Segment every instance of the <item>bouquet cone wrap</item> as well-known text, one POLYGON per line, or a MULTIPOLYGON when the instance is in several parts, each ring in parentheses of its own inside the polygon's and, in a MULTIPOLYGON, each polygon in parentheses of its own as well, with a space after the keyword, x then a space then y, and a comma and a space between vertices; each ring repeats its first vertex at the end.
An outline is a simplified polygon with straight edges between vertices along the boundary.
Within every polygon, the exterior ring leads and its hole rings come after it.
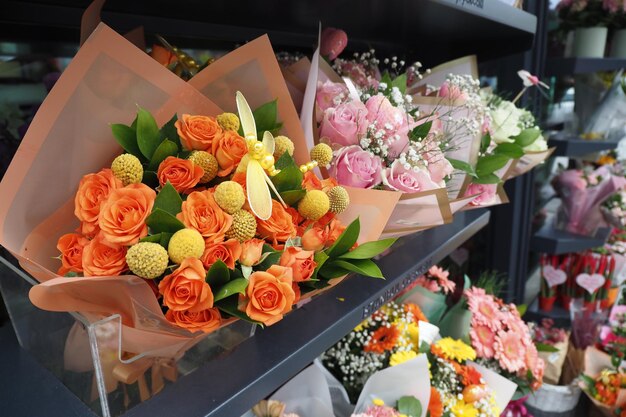
POLYGON ((412 303, 418 305, 428 319, 430 323, 439 323, 447 308, 445 295, 440 293, 434 293, 418 285, 399 297, 396 301, 403 303, 412 303))
POLYGON ((431 69, 430 74, 426 74, 421 80, 418 80, 407 89, 407 93, 410 94, 423 93, 427 85, 433 85, 440 86, 445 82, 449 74, 458 75, 471 75, 475 80, 479 78, 477 62, 477 59, 475 55, 470 55, 453 60, 439 65, 431 69))
POLYGON ((516 162, 512 167, 512 169, 508 171, 505 179, 511 179, 524 174, 528 172, 537 166, 541 164, 550 157, 556 148, 550 148, 544 151, 528 151, 520 158, 515 160, 516 162))
POLYGON ((556 352, 543 352, 545 351, 538 352, 539 357, 543 359, 545 364, 544 376, 543 378, 544 382, 549 384, 558 385, 566 358, 569 344, 568 340, 556 343, 554 346, 557 350, 556 352))
POLYGON ((517 389, 517 385, 511 381, 483 366, 469 361, 468 364, 480 372, 487 385, 494 391, 496 403, 501 410, 504 410, 513 397, 517 389))
MULTIPOLYGON (((593 347, 588 347, 584 353, 584 366, 583 373, 592 378, 597 378, 604 369, 614 369, 614 367, 611 363, 611 356, 593 347)), ((579 382, 580 386, 585 392, 597 408, 601 411, 603 415, 610 416, 614 415, 614 409, 626 406, 626 388, 621 388, 619 389, 616 402, 614 406, 609 406, 598 401, 586 392, 584 382, 579 382)))
POLYGON ((463 307, 462 303, 460 301, 448 311, 438 325, 441 330, 441 334, 445 337, 451 337, 455 339, 460 339, 467 342, 469 339, 470 324, 472 316, 471 312, 463 307))

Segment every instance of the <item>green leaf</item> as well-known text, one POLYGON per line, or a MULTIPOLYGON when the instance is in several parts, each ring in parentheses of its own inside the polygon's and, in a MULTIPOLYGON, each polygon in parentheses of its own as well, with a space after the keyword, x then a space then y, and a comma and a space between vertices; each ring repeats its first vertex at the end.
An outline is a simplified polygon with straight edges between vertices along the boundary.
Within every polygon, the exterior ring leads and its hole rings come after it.
POLYGON ((395 78, 391 83, 391 87, 397 87, 403 95, 405 94, 407 85, 407 77, 406 73, 403 73, 395 78))
POLYGON ((152 188, 155 188, 159 186, 159 182, 158 177, 156 172, 152 171, 144 170, 143 176, 142 179, 142 183, 152 188))
POLYGON ((159 208, 155 208, 146 220, 146 224, 149 226, 153 233, 165 232, 172 233, 185 228, 184 224, 173 215, 159 208))
POLYGON ((316 265, 314 272, 311 278, 316 279, 319 271, 323 266, 328 259, 329 259, 328 255, 324 252, 320 251, 315 253, 314 258, 316 265))
POLYGON ((321 278, 325 281, 336 278, 344 276, 349 272, 344 268, 333 265, 327 262, 318 270, 317 278, 321 278))
POLYGON ((520 316, 524 316, 528 308, 527 304, 519 304, 521 305, 517 305, 517 307, 516 307, 520 316))
POLYGON ((511 138, 515 140, 515 143, 523 148, 528 146, 535 142, 539 137, 541 133, 540 129, 536 128, 531 128, 523 130, 518 136, 511 138))
POLYGON ((207 273, 205 281, 213 288, 217 288, 222 286, 229 282, 230 276, 229 269, 224 262, 218 259, 209 269, 207 273))
POLYGON ((409 134, 409 138, 413 141, 419 141, 424 138, 428 135, 431 129, 432 125, 432 121, 428 121, 418 126, 411 130, 409 134))
POLYGON ((475 178, 471 181, 477 184, 497 184, 501 182, 501 180, 497 175, 493 174, 487 174, 480 177, 475 178))
POLYGON ((164 185, 156 197, 154 205, 154 209, 160 209, 174 216, 181 212, 182 202, 183 202, 181 196, 171 184, 168 180, 165 186, 164 185))
POLYGON ((354 259, 348 260, 339 259, 331 261, 329 267, 342 268, 346 271, 353 272, 365 276, 375 278, 384 279, 384 277, 378 266, 372 261, 368 259, 354 259))
POLYGON ((278 263, 280 258, 282 254, 282 252, 272 252, 261 262, 253 267, 255 268, 253 269, 258 270, 264 271, 266 270, 273 265, 278 263))
POLYGON ((558 349, 555 347, 551 345, 538 342, 535 342, 535 345, 537 349, 537 351, 544 352, 558 352, 558 349))
POLYGON ((262 105, 253 111, 253 115, 256 125, 258 138, 261 139, 265 131, 270 131, 270 132, 276 128, 277 110, 277 99, 269 102, 262 105))
POLYGON ((292 190, 288 191, 280 192, 281 197, 286 204, 290 206, 293 206, 303 198, 306 193, 306 190, 292 190))
POLYGON ((139 108, 137 116, 137 143, 140 150, 143 155, 150 160, 160 143, 160 139, 159 130, 155 120, 151 114, 146 109, 139 108))
POLYGON ((143 160, 145 159, 138 146, 137 141, 136 134, 135 130, 128 126, 121 124, 111 124, 111 128, 113 135, 116 140, 125 151, 143 160))
POLYGON ((244 294, 249 282, 247 278, 240 278, 231 281, 227 283, 217 290, 214 295, 214 300, 218 301, 236 294, 244 294))
POLYGON ((338 238, 332 246, 326 250, 327 255, 332 258, 336 258, 346 253, 353 247, 357 240, 360 232, 360 221, 358 217, 350 224, 338 238))
POLYGON ((298 166, 293 158, 290 154, 286 152, 276 161, 275 162, 275 167, 280 170, 284 169, 290 166, 292 166, 298 168, 298 166))
POLYGON ((158 146, 154 152, 149 164, 148 169, 153 171, 158 170, 159 165, 169 156, 175 156, 178 154, 179 150, 178 146, 172 141, 168 139, 164 139, 158 146))
POLYGON ((173 234, 173 233, 166 232, 162 232, 161 231, 160 236, 161 234, 160 245, 167 249, 169 244, 169 242, 173 234))
POLYGON ((298 191, 302 190, 302 183, 303 175, 299 168, 291 166, 289 166, 280 170, 280 172, 271 178, 271 180, 280 194, 287 191, 298 191))
POLYGON ((156 233, 158 234, 149 235, 141 239, 138 241, 143 242, 160 243, 161 239, 161 233, 156 233))
POLYGON ((463 161, 451 158, 446 158, 450 163, 453 167, 455 169, 460 170, 472 176, 476 175, 474 168, 468 163, 463 161))
POLYGON ((173 142, 177 145, 179 149, 182 149, 182 146, 175 124, 178 120, 177 114, 174 114, 172 118, 164 125, 160 128, 160 136, 161 140, 168 139, 173 142))
POLYGON ((238 309, 238 297, 228 297, 215 303, 215 307, 230 316, 238 318, 251 323, 261 325, 259 326, 264 327, 262 323, 251 319, 248 315, 238 309))
POLYGON ((485 175, 490 174, 504 167, 508 163, 511 158, 505 155, 498 154, 491 155, 485 156, 479 159, 476 166, 476 174, 480 177, 485 175))
POLYGON ((389 89, 390 91, 393 82, 391 78, 391 76, 388 71, 385 71, 381 78, 380 83, 383 83, 387 85, 387 89, 389 89))
POLYGON ((486 152, 489 147, 489 146, 491 143, 491 137, 489 133, 487 132, 481 137, 480 152, 481 154, 486 152))
POLYGON ((514 143, 500 143, 494 150, 494 154, 500 154, 505 155, 512 159, 516 159, 522 157, 524 154, 522 147, 514 143))
POLYGON ((419 400, 412 396, 403 396, 398 400, 397 405, 397 409, 399 413, 404 414, 408 417, 421 417, 422 409, 421 404, 419 400))
POLYGON ((383 239, 383 240, 368 242, 360 245, 355 249, 344 254, 339 257, 342 259, 370 259, 378 255, 395 243, 396 238, 383 239))

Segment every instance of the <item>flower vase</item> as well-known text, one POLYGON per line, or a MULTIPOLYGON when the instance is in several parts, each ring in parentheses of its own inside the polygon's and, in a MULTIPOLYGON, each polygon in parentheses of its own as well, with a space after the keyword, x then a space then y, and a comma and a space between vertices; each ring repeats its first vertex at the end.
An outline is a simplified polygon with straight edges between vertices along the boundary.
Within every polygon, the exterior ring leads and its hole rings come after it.
POLYGON ((614 32, 612 39, 610 51, 610 57, 615 58, 626 58, 626 29, 621 29, 614 32))
POLYGON ((588 28, 577 28, 574 33, 573 56, 578 57, 603 58, 604 56, 608 32, 607 27, 590 27, 588 28))
POLYGON ((548 312, 552 311, 556 297, 557 299, 556 295, 555 295, 548 297, 540 296, 539 299, 539 307, 541 311, 548 312))

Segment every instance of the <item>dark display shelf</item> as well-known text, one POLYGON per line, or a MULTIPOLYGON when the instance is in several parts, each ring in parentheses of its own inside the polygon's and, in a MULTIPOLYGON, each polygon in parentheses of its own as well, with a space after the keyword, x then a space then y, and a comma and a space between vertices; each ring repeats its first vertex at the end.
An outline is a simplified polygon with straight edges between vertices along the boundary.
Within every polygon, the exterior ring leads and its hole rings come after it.
POLYGON ((615 149, 619 143, 615 142, 611 142, 603 140, 586 140, 576 136, 562 133, 558 133, 551 136, 548 142, 548 147, 556 147, 553 156, 581 157, 596 152, 615 149))
POLYGON ((557 300, 552 310, 548 312, 540 310, 539 307, 538 299, 535 299, 530 305, 524 317, 525 320, 539 323, 542 319, 546 318, 553 319, 555 327, 568 328, 571 326, 571 319, 570 312, 559 305, 557 300))
POLYGON ((538 253, 559 254, 579 252, 598 247, 603 246, 606 242, 611 232, 610 228, 603 228, 599 229, 594 236, 586 236, 555 229, 549 223, 531 237, 530 244, 531 250, 538 253))
POLYGON ((587 73, 591 73, 601 71, 609 71, 618 70, 622 68, 626 68, 626 59, 616 58, 585 58, 571 57, 567 58, 560 57, 556 58, 551 58, 547 59, 545 67, 546 75, 569 75, 587 73))
MULTIPOLYGON (((201 417, 229 417, 240 416, 258 401, 270 394, 354 328, 359 323, 396 295, 422 273, 476 233, 488 223, 490 214, 487 210, 474 210, 456 214, 453 223, 400 239, 388 254, 377 261, 387 279, 381 280, 352 276, 288 315, 276 325, 256 332, 255 336, 245 341, 223 357, 209 362, 165 388, 161 393, 131 409, 123 417, 201 417)), ((9 416, 90 416, 94 415, 55 379, 35 363, 28 353, 20 349, 15 342, 4 343, 5 338, 1 332, 0 384, 3 388, 0 405, 11 400, 9 416), (24 398, 26 392, 38 395, 36 403, 30 402, 24 398), (63 391, 63 395, 40 397, 53 389, 63 391)))
MULTIPOLYGON (((309 53, 317 39, 318 22, 345 30, 349 37, 349 49, 363 51, 372 47, 377 49, 379 56, 398 55, 407 59, 420 59, 427 65, 433 65, 468 54, 477 54, 482 61, 527 50, 532 46, 537 23, 535 16, 496 0, 312 0, 305 1, 277 0, 265 2, 246 0, 234 2, 211 2, 196 0, 180 0, 173 5, 169 0, 109 0, 104 6, 103 21, 122 33, 142 25, 148 35, 160 34, 182 47, 230 47, 267 33, 276 47, 298 49, 309 53)), ((40 41, 77 42, 81 15, 91 0, 3 0, 0 5, 0 41, 40 41)))

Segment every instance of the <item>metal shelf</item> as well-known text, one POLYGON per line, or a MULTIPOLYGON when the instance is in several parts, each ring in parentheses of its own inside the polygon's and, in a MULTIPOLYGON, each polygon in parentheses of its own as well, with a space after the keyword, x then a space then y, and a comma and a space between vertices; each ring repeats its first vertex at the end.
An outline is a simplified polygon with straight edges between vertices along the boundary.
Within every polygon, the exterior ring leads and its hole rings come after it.
POLYGON ((570 312, 559 305, 555 302, 555 304, 550 312, 543 311, 539 309, 538 299, 537 297, 530 305, 524 317, 525 320, 537 322, 541 322, 542 319, 547 318, 554 320, 555 327, 568 328, 571 326, 571 319, 570 312))
MULTIPOLYGON (((231 417, 241 415, 259 400, 267 396, 349 332, 361 321, 393 297, 433 264, 439 261, 485 226, 489 220, 490 212, 484 209, 463 212, 456 215, 453 223, 400 239, 388 254, 377 261, 387 280, 368 279, 352 276, 288 315, 278 324, 260 331, 220 359, 209 362, 190 374, 182 377, 174 384, 168 386, 159 394, 131 409, 124 417, 170 416, 203 417, 231 417)), ((45 378, 38 376, 44 373, 26 352, 18 348, 15 342, 0 344, 1 359, 0 386, 4 387, 1 399, 11 399, 8 415, 93 416, 92 412, 88 410, 53 377, 45 378), (63 391, 67 395, 57 395, 54 399, 46 397, 35 402, 25 400, 24 387, 29 387, 28 392, 48 393, 51 387, 63 391), (30 410, 46 407, 49 413, 30 410), (16 383, 16 378, 23 379, 16 383)))
POLYGON ((596 152, 614 149, 617 147, 618 143, 604 140, 586 140, 576 136, 562 133, 558 133, 551 136, 548 141, 548 147, 557 147, 552 156, 581 157, 596 152))
POLYGON ((586 236, 555 229, 549 224, 540 229, 531 239, 530 245, 531 251, 550 254, 559 254, 579 252, 598 247, 603 246, 606 242, 611 232, 610 228, 603 228, 599 229, 594 236, 586 236))
MULTIPOLYGON (((202 2, 195 0, 180 0, 174 8, 169 0, 108 0, 104 7, 102 20, 122 33, 141 25, 149 36, 158 32, 180 47, 216 48, 220 45, 228 48, 267 33, 276 47, 309 51, 316 42, 318 23, 343 29, 349 34, 349 49, 361 51, 376 47, 379 58, 395 54, 408 60, 419 59, 426 65, 433 65, 468 54, 478 54, 480 60, 491 59, 527 50, 532 46, 537 23, 535 16, 496 0, 465 1, 451 0, 313 0, 294 2, 290 0, 273 0, 271 5, 253 0, 241 0, 234 2, 202 2)), ((4 41, 40 41, 77 42, 81 14, 91 0, 3 0, 0 5, 0 38, 4 41)))
POLYGON ((556 57, 554 58, 548 58, 545 67, 546 75, 568 75, 590 73, 601 71, 611 71, 626 68, 626 59, 616 58, 585 58, 571 57, 567 58, 561 57, 556 57))

